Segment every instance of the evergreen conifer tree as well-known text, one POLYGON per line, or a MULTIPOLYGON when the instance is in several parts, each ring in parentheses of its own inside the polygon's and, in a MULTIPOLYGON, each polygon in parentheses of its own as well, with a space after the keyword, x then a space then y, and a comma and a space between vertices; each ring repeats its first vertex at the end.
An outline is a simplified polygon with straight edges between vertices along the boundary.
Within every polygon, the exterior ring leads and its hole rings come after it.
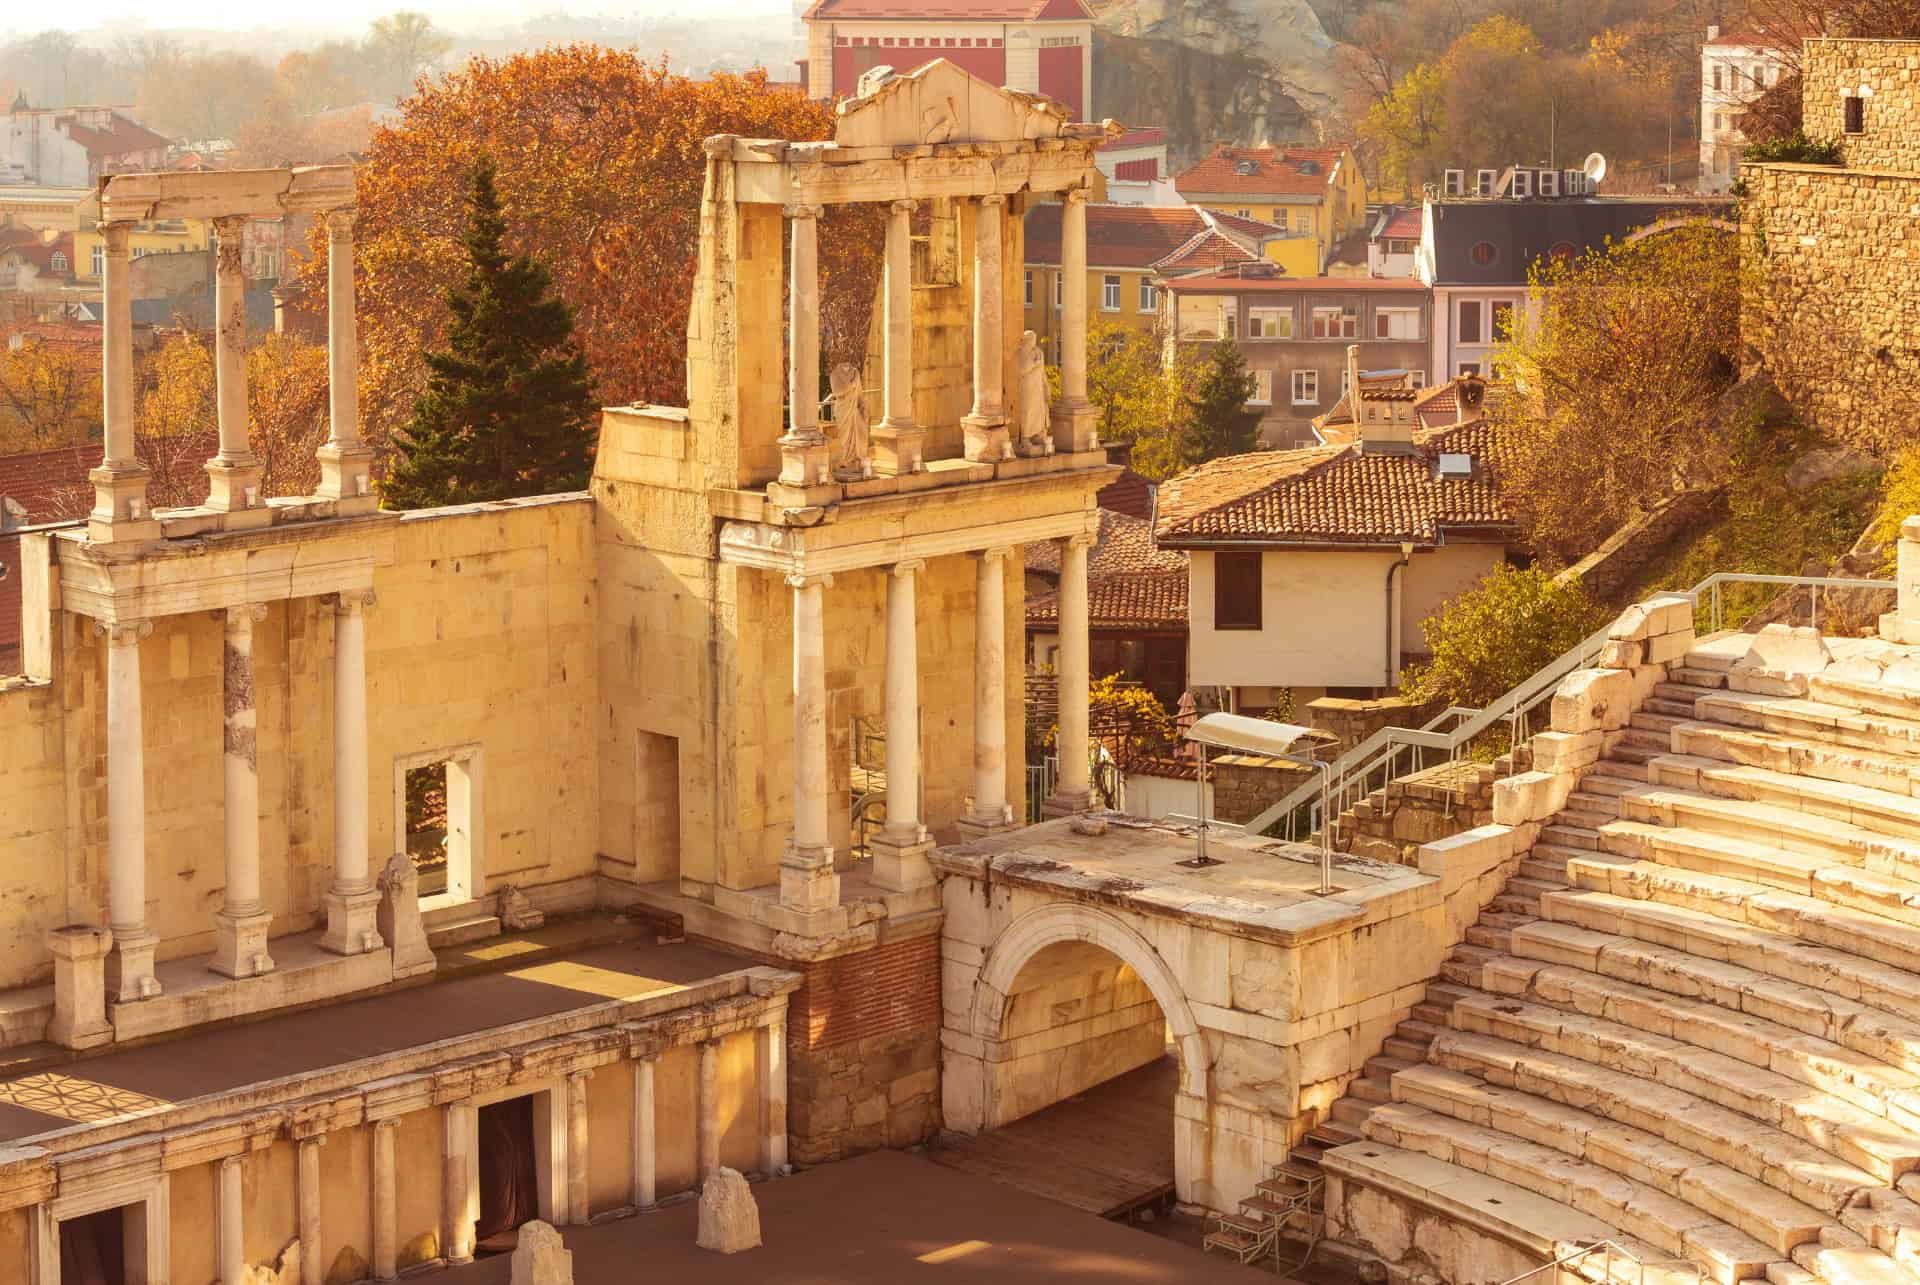
POLYGON ((550 292, 551 278, 546 266, 526 255, 510 258, 502 245, 505 230, 491 157, 482 156, 471 173, 470 223, 463 240, 471 266, 463 282, 449 290, 445 299, 452 316, 445 349, 425 354, 429 381, 409 423, 395 436, 395 457, 382 489, 388 507, 413 508, 520 497, 584 488, 589 481, 598 409, 591 372, 573 339, 573 308, 550 292))
POLYGON ((1259 412, 1247 406, 1256 389, 1256 382, 1236 344, 1229 339, 1216 345, 1202 370, 1194 390, 1188 397, 1189 413, 1183 436, 1184 468, 1215 458, 1252 451, 1257 443, 1259 412))

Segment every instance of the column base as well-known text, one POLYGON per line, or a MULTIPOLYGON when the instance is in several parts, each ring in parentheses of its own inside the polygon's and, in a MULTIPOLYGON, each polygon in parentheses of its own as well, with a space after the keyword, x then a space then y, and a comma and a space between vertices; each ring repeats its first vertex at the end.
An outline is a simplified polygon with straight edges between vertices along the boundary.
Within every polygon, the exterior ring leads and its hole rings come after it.
POLYGON ((49 1041, 69 1049, 86 1049, 112 1042, 115 1033, 106 1018, 106 960, 114 942, 109 930, 86 926, 73 926, 51 930, 47 935, 48 946, 54 957, 55 994, 54 1013, 46 1034, 49 1041))
POLYGON ((843 496, 843 489, 838 483, 832 482, 802 486, 791 485, 775 481, 767 484, 766 490, 768 501, 776 507, 785 509, 820 507, 838 503, 843 496))
POLYGON ((976 416, 969 414, 961 419, 963 434, 963 456, 970 462, 997 463, 1012 456, 1013 452, 1005 417, 976 416))
POLYGON ((115 933, 115 949, 110 961, 110 989, 114 1002, 122 1004, 155 998, 162 993, 162 988, 154 974, 154 958, 159 939, 155 934, 143 932, 124 936, 115 933))
POLYGON ((1057 402, 1052 409, 1051 419, 1054 447, 1057 452, 1076 453, 1099 449, 1098 428, 1100 412, 1090 404, 1072 405, 1057 402))
POLYGON ((372 450, 364 446, 342 447, 328 442, 314 452, 320 465, 320 481, 315 493, 319 497, 335 501, 337 515, 344 516, 377 511, 379 500, 372 487, 371 472, 372 450))
POLYGON ((327 915, 327 927, 320 942, 321 949, 339 955, 357 955, 381 948, 384 944, 377 928, 377 915, 381 894, 376 887, 350 894, 331 890, 323 897, 327 915))
POLYGON ((816 430, 810 435, 797 435, 790 432, 778 439, 781 455, 781 468, 778 480, 784 486, 800 488, 815 486, 831 481, 831 445, 825 436, 816 430))
POLYGON ((972 840, 1021 828, 1023 823, 1003 816, 985 819, 972 816, 962 817, 954 823, 965 840, 972 840))
POLYGON ((263 975, 274 970, 276 966, 269 953, 268 943, 271 914, 266 912, 243 915, 230 915, 223 911, 215 914, 216 940, 209 970, 224 976, 237 979, 263 975))
POLYGON ((1090 789, 1075 791, 1057 791, 1044 800, 1041 807, 1042 815, 1049 818, 1055 818, 1087 812, 1092 809, 1092 793, 1090 789))
POLYGON ((932 885, 936 880, 927 857, 934 845, 930 839, 921 838, 907 842, 897 842, 883 834, 870 840, 871 876, 876 886, 889 891, 904 892, 932 885))
POLYGON ((215 457, 204 466, 210 480, 210 490, 203 507, 229 515, 246 513, 249 520, 257 509, 259 524, 264 525, 271 516, 265 507, 261 487, 262 467, 256 459, 249 455, 231 460, 215 457))
POLYGON ((909 422, 897 423, 884 419, 870 430, 874 476, 893 477, 923 472, 925 468, 923 457, 925 430, 909 422))
POLYGON ((152 518, 146 499, 146 489, 150 471, 143 463, 101 465, 89 471, 88 478, 95 490, 95 503, 88 519, 88 538, 91 542, 107 544, 157 540, 161 534, 159 523, 152 518))
POLYGON ((780 900, 783 907, 800 912, 814 912, 834 909, 839 903, 839 877, 833 869, 833 851, 830 846, 800 847, 790 843, 780 865, 780 900))

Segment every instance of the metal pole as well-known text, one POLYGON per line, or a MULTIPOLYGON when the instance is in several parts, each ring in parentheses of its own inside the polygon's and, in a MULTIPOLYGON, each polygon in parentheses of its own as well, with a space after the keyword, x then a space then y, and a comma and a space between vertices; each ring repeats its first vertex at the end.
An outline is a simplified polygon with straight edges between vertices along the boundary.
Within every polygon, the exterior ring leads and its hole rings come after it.
POLYGON ((1322 850, 1320 894, 1326 895, 1332 892, 1330 879, 1331 859, 1331 822, 1326 812, 1328 794, 1330 786, 1330 766, 1322 760, 1316 760, 1321 772, 1323 823, 1321 829, 1322 850))
POLYGON ((1198 841, 1197 864, 1204 865, 1208 862, 1207 839, 1206 771, 1207 759, 1207 751, 1204 742, 1197 743, 1198 753, 1197 793, 1198 841))

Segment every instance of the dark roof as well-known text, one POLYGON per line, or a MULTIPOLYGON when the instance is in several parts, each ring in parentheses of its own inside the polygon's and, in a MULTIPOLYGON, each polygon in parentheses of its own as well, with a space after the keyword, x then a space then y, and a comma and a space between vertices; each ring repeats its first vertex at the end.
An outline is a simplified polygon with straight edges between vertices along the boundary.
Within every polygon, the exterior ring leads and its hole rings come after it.
POLYGON ((1324 192, 1343 155, 1343 149, 1298 147, 1264 148, 1222 146, 1176 177, 1174 188, 1184 196, 1222 194, 1249 196, 1307 195, 1316 197, 1324 192))
MULTIPOLYGON (((1099 513, 1099 526, 1095 545, 1089 557, 1088 572, 1090 581, 1110 576, 1139 572, 1184 571, 1187 555, 1155 547, 1150 520, 1102 508, 1099 513)), ((1024 564, 1027 570, 1057 577, 1060 567, 1058 543, 1048 540, 1025 544, 1024 564)))
POLYGON ((1096 503, 1099 507, 1144 520, 1150 520, 1152 515, 1154 483, 1127 467, 1119 476, 1096 493, 1096 503))
POLYGON ((61 117, 60 121, 68 136, 94 156, 111 157, 138 151, 162 149, 169 145, 169 139, 116 112, 111 115, 108 127, 101 129, 81 124, 71 115, 61 117))
MULTIPOLYGON (((1090 267, 1153 268, 1211 245, 1215 257, 1208 263, 1257 259, 1261 242, 1282 234, 1274 225, 1189 206, 1156 207, 1102 203, 1087 205, 1087 262, 1090 267)), ((1025 219, 1025 263, 1050 265, 1060 263, 1061 204, 1051 203, 1034 206, 1025 219)))
POLYGON ((1090 20, 1093 16, 1083 0, 816 0, 804 16, 804 20, 869 19, 1005 22, 1045 20, 1090 20))
POLYGON ((1731 199, 1672 198, 1642 199, 1600 197, 1551 200, 1515 200, 1479 199, 1437 200, 1432 203, 1434 285, 1525 286, 1531 264, 1564 245, 1577 254, 1625 240, 1632 232, 1669 219, 1697 216, 1724 218, 1731 209, 1731 199), (1475 263, 1472 250, 1483 242, 1493 247, 1490 263, 1475 263))
POLYGON ((1263 542, 1338 547, 1392 545, 1405 541, 1431 546, 1445 533, 1464 535, 1480 531, 1499 538, 1513 534, 1514 522, 1493 482, 1498 447, 1490 427, 1483 422, 1416 434, 1416 447, 1409 453, 1367 451, 1350 444, 1231 456, 1205 463, 1161 484, 1155 538, 1161 548, 1263 542), (1436 472, 1439 454, 1468 454, 1475 461, 1471 477, 1443 478, 1436 472))
MULTIPOLYGON (((1088 581, 1089 627, 1098 629, 1154 628, 1187 627, 1188 574, 1184 567, 1178 571, 1119 575, 1088 581)), ((1055 591, 1032 595, 1027 601, 1026 622, 1029 628, 1044 628, 1058 624, 1058 596, 1055 591)))

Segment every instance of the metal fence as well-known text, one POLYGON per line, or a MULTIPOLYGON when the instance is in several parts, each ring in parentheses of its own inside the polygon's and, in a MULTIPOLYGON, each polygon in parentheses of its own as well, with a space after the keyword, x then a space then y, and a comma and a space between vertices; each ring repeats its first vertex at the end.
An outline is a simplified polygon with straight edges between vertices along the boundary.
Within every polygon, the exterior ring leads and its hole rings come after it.
POLYGON ((1644 1285, 1648 1268, 1654 1268, 1665 1274, 1687 1274, 1697 1285, 1704 1279, 1699 1265, 1683 1258, 1642 1259, 1632 1251, 1610 1240, 1604 1240, 1566 1252, 1548 1263, 1505 1281, 1501 1285, 1521 1285, 1549 1273, 1544 1285, 1553 1285, 1560 1280, 1563 1271, 1583 1279, 1596 1279, 1609 1285, 1644 1285))

